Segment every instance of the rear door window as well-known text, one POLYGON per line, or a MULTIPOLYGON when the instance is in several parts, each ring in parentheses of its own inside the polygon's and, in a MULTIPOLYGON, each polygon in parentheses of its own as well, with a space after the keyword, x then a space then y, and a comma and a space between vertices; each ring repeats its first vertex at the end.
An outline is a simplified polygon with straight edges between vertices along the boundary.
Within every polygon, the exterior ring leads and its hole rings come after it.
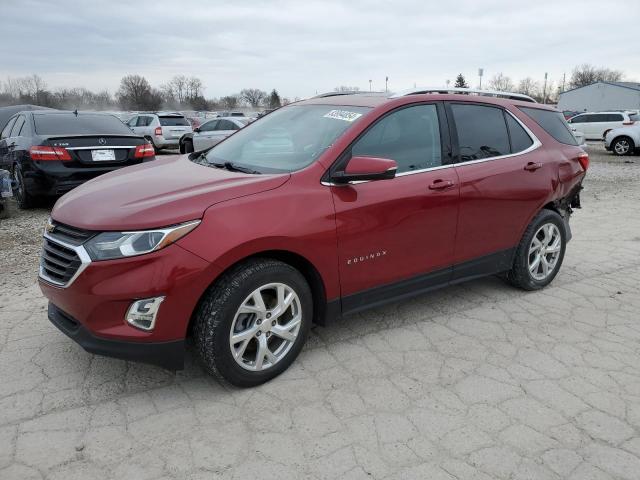
POLYGON ((460 161, 464 162, 495 157, 510 154, 511 150, 507 128, 502 109, 489 106, 469 104, 454 104, 451 107, 457 133, 460 153, 460 161))
POLYGON ((542 128, 558 142, 569 145, 577 145, 575 138, 571 132, 561 113, 557 111, 524 107, 517 107, 531 118, 542 128))
POLYGON ((159 118, 161 126, 188 126, 189 124, 185 117, 175 116, 160 116, 159 118))
POLYGON ((25 122, 25 119, 23 115, 20 115, 17 119, 11 131, 10 137, 15 137, 19 136, 25 122))
POLYGON ((511 152, 516 153, 521 152, 529 148, 533 143, 533 141, 529 135, 513 116, 506 112, 505 115, 509 132, 511 144, 511 152))
POLYGON ((237 130, 238 128, 234 123, 228 120, 220 120, 217 127, 216 126, 216 130, 225 130, 223 131, 232 130, 237 130))
POLYGON ((131 130, 115 116, 106 114, 81 114, 77 115, 73 113, 54 113, 50 114, 34 114, 36 134, 44 135, 132 135, 131 130))
POLYGON ((15 123, 17 117, 15 117, 10 119, 0 135, 0 139, 8 138, 12 129, 12 128, 15 123))

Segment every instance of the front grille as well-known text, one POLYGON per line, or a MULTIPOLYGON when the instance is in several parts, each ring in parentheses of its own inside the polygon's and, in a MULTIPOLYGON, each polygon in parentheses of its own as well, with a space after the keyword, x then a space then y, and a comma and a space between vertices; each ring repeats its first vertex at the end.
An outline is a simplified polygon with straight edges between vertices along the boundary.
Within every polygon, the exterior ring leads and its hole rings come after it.
POLYGON ((80 245, 93 236, 96 233, 89 230, 81 229, 60 223, 52 220, 51 223, 54 229, 47 234, 51 237, 76 246, 80 245))
POLYGON ((46 279, 56 284, 65 285, 71 280, 81 266, 82 262, 75 250, 62 245, 45 237, 44 242, 41 260, 41 270, 46 279))

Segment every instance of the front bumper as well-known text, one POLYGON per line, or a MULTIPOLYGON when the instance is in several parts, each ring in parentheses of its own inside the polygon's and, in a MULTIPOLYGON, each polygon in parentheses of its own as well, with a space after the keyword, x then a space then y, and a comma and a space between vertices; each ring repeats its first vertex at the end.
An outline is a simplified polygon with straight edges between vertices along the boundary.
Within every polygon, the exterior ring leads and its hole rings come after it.
POLYGON ((155 365, 171 370, 179 370, 184 368, 184 340, 179 340, 164 342, 149 342, 145 343, 103 339, 94 335, 85 327, 53 304, 49 302, 48 309, 48 318, 56 327, 90 353, 126 360, 138 361, 155 365))
POLYGON ((175 244, 149 254, 115 260, 90 262, 74 280, 66 285, 56 285, 41 276, 38 283, 44 295, 50 302, 49 318, 64 332, 89 352, 151 363, 169 368, 178 368, 182 361, 182 353, 176 353, 183 347, 191 317, 203 292, 220 273, 219 268, 175 244), (159 311, 152 331, 147 331, 134 327, 126 321, 127 310, 133 301, 157 296, 166 296, 159 311), (158 358, 167 355, 167 361, 158 358))

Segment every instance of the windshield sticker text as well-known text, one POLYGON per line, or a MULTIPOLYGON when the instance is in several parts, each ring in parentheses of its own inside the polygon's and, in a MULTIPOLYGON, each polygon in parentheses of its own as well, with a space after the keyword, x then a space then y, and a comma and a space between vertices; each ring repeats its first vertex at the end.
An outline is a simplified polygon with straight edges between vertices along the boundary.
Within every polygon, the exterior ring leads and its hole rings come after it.
POLYGON ((349 122, 353 122, 363 115, 360 113, 353 112, 342 110, 333 110, 324 115, 325 118, 329 118, 341 120, 349 122))

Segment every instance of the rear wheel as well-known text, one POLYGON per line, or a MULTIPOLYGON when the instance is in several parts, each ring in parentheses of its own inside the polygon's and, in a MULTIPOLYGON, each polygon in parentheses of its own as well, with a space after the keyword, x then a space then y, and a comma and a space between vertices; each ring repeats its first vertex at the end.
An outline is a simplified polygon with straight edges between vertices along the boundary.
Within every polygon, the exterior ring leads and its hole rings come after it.
POLYGON ((634 141, 630 138, 625 136, 617 138, 612 142, 611 147, 612 152, 616 155, 621 156, 630 155, 634 152, 635 148, 634 141))
POLYGON ((313 303, 311 291, 303 275, 290 265, 272 259, 254 259, 235 267, 216 282, 205 295, 197 311, 193 332, 198 355, 207 370, 214 375, 236 386, 247 387, 261 384, 275 377, 287 369, 299 354, 304 344, 312 321, 313 303))
POLYGON ((507 278, 510 283, 525 290, 535 290, 543 288, 555 278, 562 264, 566 247, 566 234, 565 227, 562 217, 555 211, 543 209, 533 220, 527 228, 516 251, 512 269, 507 274, 507 278))
POLYGON ((34 202, 34 198, 28 193, 25 185, 23 176, 20 168, 18 165, 14 165, 13 170, 13 196, 15 197, 17 204, 20 209, 28 209, 33 207, 34 202))
POLYGON ((190 153, 194 152, 193 140, 186 139, 183 143, 184 147, 184 153, 190 153))
POLYGON ((158 154, 160 150, 155 144, 152 138, 150 137, 145 137, 149 143, 153 146, 155 155, 156 154, 158 154))

